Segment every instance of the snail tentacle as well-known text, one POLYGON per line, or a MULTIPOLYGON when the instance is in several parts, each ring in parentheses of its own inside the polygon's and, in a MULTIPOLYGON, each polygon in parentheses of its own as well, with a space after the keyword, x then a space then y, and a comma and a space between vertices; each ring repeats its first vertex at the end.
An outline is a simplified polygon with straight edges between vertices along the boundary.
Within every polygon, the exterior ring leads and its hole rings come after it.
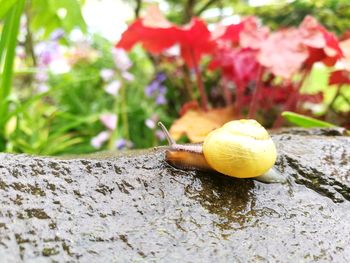
POLYGON ((164 134, 165 135, 169 145, 170 146, 176 145, 176 143, 169 133, 167 129, 162 122, 158 122, 158 125, 162 130, 164 134))

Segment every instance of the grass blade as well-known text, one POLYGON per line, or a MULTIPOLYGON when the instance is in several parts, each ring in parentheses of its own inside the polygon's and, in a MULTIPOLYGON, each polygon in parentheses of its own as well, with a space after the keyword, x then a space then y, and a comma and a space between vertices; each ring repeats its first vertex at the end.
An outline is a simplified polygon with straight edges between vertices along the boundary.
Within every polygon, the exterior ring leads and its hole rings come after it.
POLYGON ((292 112, 286 111, 281 113, 282 117, 286 119, 287 121, 300 127, 308 128, 321 127, 337 127, 334 124, 326 122, 310 117, 299 114, 292 112))

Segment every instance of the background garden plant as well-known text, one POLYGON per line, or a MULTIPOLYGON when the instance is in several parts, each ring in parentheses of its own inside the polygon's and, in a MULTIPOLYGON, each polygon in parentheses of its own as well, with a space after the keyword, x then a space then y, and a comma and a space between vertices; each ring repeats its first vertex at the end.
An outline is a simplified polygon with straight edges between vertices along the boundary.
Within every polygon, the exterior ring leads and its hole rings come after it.
POLYGON ((80 9, 85 1, 0 0, 0 103, 0 151, 21 152, 48 155, 86 153, 102 150, 114 150, 149 147, 160 144, 165 139, 155 124, 160 120, 170 127, 175 138, 186 137, 193 141, 200 141, 207 132, 230 119, 248 117, 256 118, 268 127, 279 127, 286 124, 280 116, 282 111, 292 111, 312 116, 349 128, 350 95, 349 80, 350 35, 346 31, 350 26, 346 19, 335 22, 324 14, 322 7, 332 10, 342 18, 347 3, 340 0, 337 5, 325 0, 319 3, 320 12, 309 16, 298 11, 300 6, 312 13, 312 8, 302 1, 295 1, 287 8, 295 8, 295 19, 291 21, 288 17, 268 15, 266 7, 257 8, 249 7, 238 1, 167 1, 170 11, 165 15, 154 5, 148 5, 139 0, 134 1, 135 17, 117 45, 96 34, 89 33, 80 9), (222 15, 231 4, 244 15, 234 23, 229 19, 232 15, 222 15), (216 11, 219 16, 204 19, 207 10, 216 11), (244 14, 261 14, 261 18, 244 14), (326 28, 334 30, 338 35, 331 32, 326 28))
MULTIPOLYGON (((267 126, 278 127, 282 126, 282 118, 279 114, 283 111, 291 111, 311 114, 316 113, 325 115, 325 111, 316 112, 312 106, 323 103, 323 91, 311 92, 307 88, 312 71, 317 64, 329 68, 330 72, 329 85, 338 85, 337 92, 333 97, 333 101, 339 99, 339 95, 345 93, 349 86, 342 86, 347 83, 347 40, 339 41, 336 36, 325 28, 312 16, 306 16, 298 27, 291 27, 273 31, 266 27, 259 24, 258 18, 250 17, 243 19, 240 23, 223 26, 218 26, 215 30, 209 31, 207 24, 198 18, 193 18, 189 24, 181 27, 171 23, 167 20, 156 6, 151 6, 143 17, 134 21, 124 33, 121 39, 115 46, 129 50, 137 43, 141 43, 146 50, 158 57, 165 57, 161 63, 174 63, 168 59, 166 51, 174 45, 178 45, 181 53, 172 60, 180 59, 182 63, 178 62, 179 67, 186 66, 188 70, 184 70, 182 77, 192 71, 195 76, 196 84, 190 87, 197 87, 201 107, 194 106, 196 111, 202 114, 192 115, 190 119, 183 117, 173 125, 172 132, 176 139, 183 134, 187 134, 197 127, 192 124, 203 120, 203 113, 216 106, 235 106, 229 111, 225 111, 232 119, 241 117, 256 118, 267 126), (221 79, 216 79, 216 86, 205 85, 202 75, 211 70, 217 70, 221 79), (221 88, 216 93, 217 97, 211 97, 209 101, 207 94, 216 88, 221 88), (338 61, 343 70, 339 71, 333 68, 338 61), (220 105, 220 101, 225 102, 220 105)), ((220 126, 228 120, 222 116, 223 112, 218 110, 216 119, 207 114, 207 121, 211 121, 210 128, 215 128, 220 126)), ((344 125, 349 125, 348 116, 343 120, 338 120, 344 125)), ((199 134, 203 133, 203 128, 199 124, 197 130, 199 134)), ((170 71, 180 70, 175 68, 170 71)), ((190 95, 195 92, 190 90, 190 95)))

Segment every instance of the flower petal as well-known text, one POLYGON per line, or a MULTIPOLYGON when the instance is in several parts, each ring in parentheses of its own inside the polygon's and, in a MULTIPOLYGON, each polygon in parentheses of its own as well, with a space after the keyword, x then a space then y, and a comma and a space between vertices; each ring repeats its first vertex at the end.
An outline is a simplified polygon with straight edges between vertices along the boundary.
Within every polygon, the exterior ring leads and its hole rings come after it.
POLYGON ((103 114, 100 116, 100 120, 108 129, 113 130, 116 128, 117 120, 117 116, 115 114, 107 113, 108 114, 103 114))

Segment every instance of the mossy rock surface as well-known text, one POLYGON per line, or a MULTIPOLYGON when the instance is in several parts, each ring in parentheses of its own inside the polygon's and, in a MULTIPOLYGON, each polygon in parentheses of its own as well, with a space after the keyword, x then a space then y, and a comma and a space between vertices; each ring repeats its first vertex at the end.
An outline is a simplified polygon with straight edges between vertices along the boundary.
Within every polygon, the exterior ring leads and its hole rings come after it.
POLYGON ((276 166, 289 180, 284 184, 266 184, 249 179, 235 179, 216 174, 177 170, 164 162, 164 148, 115 156, 111 155, 66 159, 5 154, 0 154, 0 260, 4 262, 169 262, 350 262, 350 137, 344 136, 340 130, 283 130, 273 135, 279 154, 276 166))

